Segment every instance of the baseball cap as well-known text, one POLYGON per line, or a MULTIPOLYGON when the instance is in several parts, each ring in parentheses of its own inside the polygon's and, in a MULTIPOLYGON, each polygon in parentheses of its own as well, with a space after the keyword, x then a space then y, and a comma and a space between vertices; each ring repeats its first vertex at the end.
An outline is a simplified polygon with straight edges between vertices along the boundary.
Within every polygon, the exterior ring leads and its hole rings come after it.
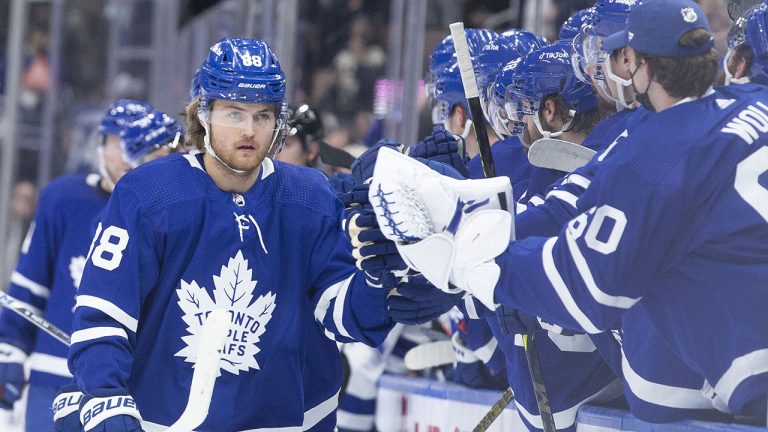
POLYGON ((637 51, 649 55, 667 57, 687 57, 700 55, 709 51, 713 46, 714 40, 710 26, 704 13, 699 5, 690 0, 643 0, 630 10, 626 28, 603 39, 603 50, 610 52, 628 45, 637 51), (691 30, 702 28, 710 34, 710 38, 706 43, 692 47, 684 47, 679 45, 679 41, 684 34, 691 30))

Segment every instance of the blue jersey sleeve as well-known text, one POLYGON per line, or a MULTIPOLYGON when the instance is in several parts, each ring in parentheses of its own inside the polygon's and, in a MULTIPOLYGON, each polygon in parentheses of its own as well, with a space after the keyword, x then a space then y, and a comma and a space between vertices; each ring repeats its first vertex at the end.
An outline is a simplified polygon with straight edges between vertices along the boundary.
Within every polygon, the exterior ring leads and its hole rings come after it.
MULTIPOLYGON (((16 268, 12 274, 9 295, 26 304, 40 316, 46 307, 54 277, 56 259, 55 252, 58 248, 58 230, 55 209, 55 197, 50 188, 46 188, 42 192, 36 214, 24 241, 16 268)), ((2 312, 0 316, 0 340, 15 345, 28 353, 32 350, 35 343, 36 327, 18 315, 10 312, 2 312)))
POLYGON ((154 238, 157 231, 151 225, 149 217, 143 214, 137 194, 131 187, 129 182, 121 182, 113 192, 92 242, 76 301, 69 359, 69 366, 76 378, 78 386, 85 394, 93 394, 93 390, 126 388, 133 360, 133 352, 143 304, 149 292, 156 284, 159 262, 157 249, 163 240, 154 238))
POLYGON ((547 320, 571 329, 595 333, 612 327, 623 312, 639 301, 661 265, 665 250, 661 239, 671 237, 685 214, 684 192, 680 189, 684 179, 680 178, 684 169, 666 169, 667 176, 661 181, 662 174, 640 164, 628 164, 620 160, 603 167, 589 189, 579 201, 580 214, 566 225, 556 237, 532 237, 512 243, 506 253, 496 259, 502 269, 502 275, 495 294, 498 302, 519 308, 547 320))
POLYGON ((343 209, 341 202, 337 200, 336 213, 326 217, 322 224, 318 240, 312 250, 310 260, 310 280, 313 286, 312 299, 315 319, 324 327, 326 336, 338 342, 361 342, 374 347, 381 345, 394 324, 387 313, 386 302, 387 290, 382 288, 371 288, 366 282, 364 273, 356 269, 354 259, 351 254, 349 242, 342 229, 343 209))

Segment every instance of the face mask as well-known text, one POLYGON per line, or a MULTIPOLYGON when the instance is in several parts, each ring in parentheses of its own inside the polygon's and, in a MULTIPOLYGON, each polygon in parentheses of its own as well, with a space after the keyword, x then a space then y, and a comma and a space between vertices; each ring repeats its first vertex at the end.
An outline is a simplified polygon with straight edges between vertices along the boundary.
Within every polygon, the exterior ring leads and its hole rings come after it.
POLYGON ((611 59, 607 58, 604 64, 605 66, 605 73, 606 77, 615 83, 618 96, 618 101, 622 109, 631 107, 632 102, 628 101, 625 96, 625 89, 632 85, 631 80, 626 80, 613 73, 611 65, 611 59))
POLYGON ((650 76, 645 91, 641 93, 637 88, 634 81, 634 77, 638 70, 639 70, 640 66, 637 67, 633 73, 632 71, 630 75, 630 79, 632 82, 632 88, 635 93, 635 97, 638 102, 647 110, 651 112, 656 112, 656 110, 652 103, 648 94, 648 90, 651 83, 650 76))

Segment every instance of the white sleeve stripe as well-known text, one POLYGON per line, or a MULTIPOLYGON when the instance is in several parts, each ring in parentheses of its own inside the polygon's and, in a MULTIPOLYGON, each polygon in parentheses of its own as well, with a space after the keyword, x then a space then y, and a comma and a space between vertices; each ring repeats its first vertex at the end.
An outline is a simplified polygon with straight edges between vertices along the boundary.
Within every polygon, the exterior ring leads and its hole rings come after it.
POLYGON ((317 321, 322 324, 325 318, 327 311, 330 306, 330 302, 337 296, 342 285, 346 279, 327 288, 322 294, 315 308, 314 312, 314 316, 317 321))
POLYGON ((590 180, 578 174, 570 174, 564 179, 563 184, 574 184, 583 188, 583 189, 587 189, 591 183, 590 180))
POLYGON ((726 371, 720 378, 714 387, 715 394, 727 404, 728 404, 733 393, 740 384, 748 378, 764 373, 768 372, 768 349, 759 349, 734 359, 729 367, 726 371))
POLYGON ((79 343, 100 338, 114 336, 122 337, 128 340, 128 336, 124 329, 117 327, 95 327, 74 332, 71 337, 71 344, 79 343))
POLYGON ((591 271, 587 262, 580 250, 578 245, 573 237, 570 230, 566 230, 566 241, 571 256, 577 268, 580 275, 592 297, 599 303, 603 305, 625 309, 629 309, 641 299, 622 296, 615 296, 604 292, 597 286, 591 271))
POLYGON ((486 345, 480 347, 473 351, 476 356, 484 363, 486 363, 491 360, 492 357, 497 348, 498 344, 497 340, 493 336, 486 345))
POLYGON ((44 286, 29 279, 17 271, 13 271, 11 278, 11 283, 15 284, 30 291, 30 292, 36 296, 48 299, 50 295, 50 289, 44 286))
POLYGON ((569 192, 562 190, 553 190, 547 194, 546 199, 552 198, 556 198, 561 200, 565 202, 575 208, 577 208, 577 203, 578 197, 569 192))
POLYGON ((535 207, 536 206, 538 206, 544 203, 544 200, 539 196, 533 196, 527 203, 535 207))
POLYGON ((88 307, 99 310, 106 314, 129 330, 135 333, 137 330, 138 324, 138 320, 132 317, 114 304, 106 300, 97 297, 85 295, 78 295, 76 299, 76 303, 75 307, 88 307))
POLYGON ((344 306, 347 293, 353 277, 352 275, 343 281, 335 300, 333 312, 333 319, 338 332, 342 336, 351 338, 350 334, 344 326, 343 322, 344 312, 344 306))
POLYGON ((464 303, 467 313, 468 317, 471 319, 480 319, 476 309, 473 297, 469 294, 466 294, 463 298, 464 303))
POLYGON ((600 331, 589 319, 583 311, 579 308, 568 289, 557 269, 554 263, 553 252, 553 248, 558 238, 554 237, 546 241, 543 247, 542 256, 543 266, 547 277, 559 298, 568 312, 583 329, 589 333, 599 333, 600 331))
POLYGON ((71 378, 72 376, 68 368, 66 357, 59 357, 47 354, 39 353, 35 352, 30 355, 28 363, 31 370, 42 372, 64 377, 71 378))
POLYGON ((694 389, 672 386, 649 381, 637 373, 631 366, 622 348, 622 371, 624 375, 624 379, 629 389, 635 396, 644 401, 657 405, 671 408, 684 409, 713 409, 712 402, 704 395, 700 389, 694 389))

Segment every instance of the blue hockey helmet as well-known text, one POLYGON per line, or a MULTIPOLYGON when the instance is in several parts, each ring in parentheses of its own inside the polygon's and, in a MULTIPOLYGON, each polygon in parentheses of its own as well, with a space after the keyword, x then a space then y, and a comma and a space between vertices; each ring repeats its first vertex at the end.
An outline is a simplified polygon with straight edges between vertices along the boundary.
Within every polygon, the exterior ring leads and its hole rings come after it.
POLYGON ((272 104, 283 105, 285 98, 285 76, 276 57, 266 42, 256 39, 234 39, 226 37, 211 47, 207 58, 200 67, 198 76, 201 100, 228 100, 247 103, 272 104))
POLYGON ((150 104, 140 101, 125 99, 118 99, 108 108, 98 127, 98 131, 102 136, 109 135, 114 135, 119 136, 126 124, 147 113, 152 109, 150 104))
POLYGON ((496 77, 494 81, 487 89, 486 103, 487 116, 492 127, 498 136, 503 137, 522 133, 525 126, 521 118, 510 118, 505 109, 505 102, 506 88, 513 84, 514 78, 516 74, 516 70, 523 57, 513 60, 507 63, 496 77))
MULTIPOLYGON (((448 35, 437 45, 430 55, 429 64, 429 70, 427 76, 426 90, 428 98, 434 98, 434 85, 437 80, 437 75, 442 71, 448 68, 457 61, 452 36, 448 35)), ((487 29, 465 29, 469 52, 471 57, 475 58, 483 47, 489 42, 498 38, 499 34, 487 29)))
POLYGON ((199 80, 200 68, 197 68, 193 74, 190 84, 189 97, 190 102, 200 95, 201 92, 199 80))
POLYGON ((152 110, 128 124, 121 133, 122 146, 125 160, 134 167, 140 164, 145 156, 153 151, 161 148, 166 145, 175 148, 182 138, 183 130, 180 124, 174 119, 163 112, 156 110, 152 110))
POLYGON ((575 11, 562 25, 559 34, 559 40, 571 40, 581 33, 583 27, 586 22, 591 19, 591 16, 594 12, 594 8, 589 8, 575 11))
POLYGON ((513 28, 505 31, 498 36, 512 43, 517 51, 519 56, 521 57, 550 43, 544 38, 532 32, 526 30, 513 28))
POLYGON ((752 48, 753 55, 751 73, 751 81, 763 84, 768 84, 768 5, 763 4, 754 9, 748 14, 744 28, 744 43, 752 48))
POLYGON ((444 124, 448 119, 457 105, 461 106, 465 111, 467 118, 471 120, 471 115, 465 95, 459 67, 458 63, 454 62, 453 64, 439 73, 436 78, 435 87, 435 98, 434 105, 432 109, 432 116, 433 124, 444 124))
POLYGON ((571 117, 577 114, 596 108, 597 104, 596 96, 592 87, 576 79, 570 61, 570 48, 568 42, 552 44, 535 51, 523 58, 512 70, 512 76, 506 78, 509 83, 505 89, 505 109, 508 119, 519 120, 526 115, 534 115, 534 120, 538 122, 538 113, 545 98, 556 94, 561 96, 569 108, 571 117))

